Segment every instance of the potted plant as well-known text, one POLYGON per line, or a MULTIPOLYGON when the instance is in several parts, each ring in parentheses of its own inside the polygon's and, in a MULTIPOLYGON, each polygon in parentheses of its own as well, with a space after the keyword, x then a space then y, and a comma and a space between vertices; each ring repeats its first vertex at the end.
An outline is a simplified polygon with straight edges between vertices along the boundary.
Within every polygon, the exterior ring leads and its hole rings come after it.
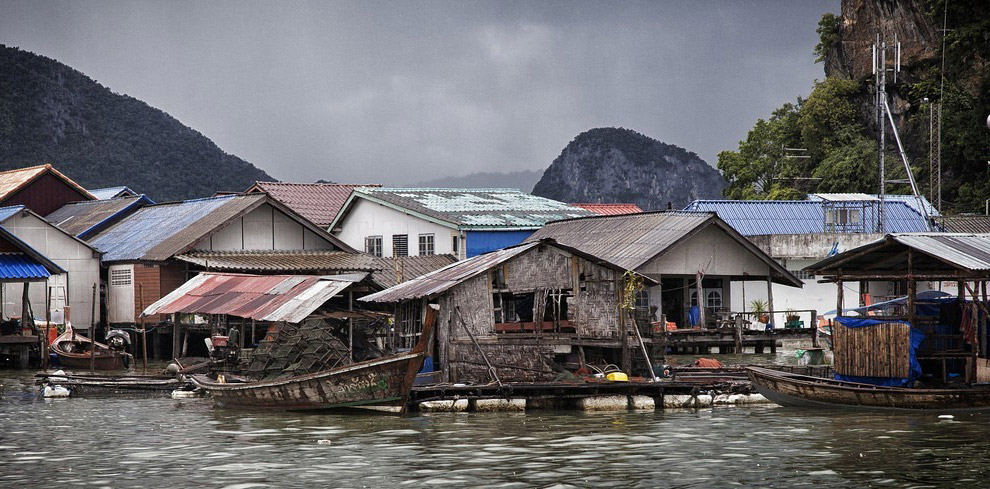
POLYGON ((786 311, 786 321, 789 322, 795 322, 800 320, 800 317, 796 311, 792 308, 788 308, 786 311))
POLYGON ((757 299, 750 302, 751 313, 758 318, 758 322, 766 324, 769 320, 767 308, 767 302, 759 299, 757 299))

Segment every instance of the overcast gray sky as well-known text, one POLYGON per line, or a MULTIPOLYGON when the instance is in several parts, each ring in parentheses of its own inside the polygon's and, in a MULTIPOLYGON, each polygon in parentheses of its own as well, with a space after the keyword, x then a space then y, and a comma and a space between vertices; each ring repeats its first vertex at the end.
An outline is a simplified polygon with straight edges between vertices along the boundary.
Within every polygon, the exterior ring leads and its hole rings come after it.
POLYGON ((142 100, 206 135, 227 152, 238 155, 282 180, 405 183, 482 171, 544 169, 576 134, 593 127, 622 126, 695 152, 714 166, 718 151, 734 148, 758 117, 767 117, 773 108, 809 92, 813 80, 824 78, 822 65, 814 63, 815 28, 823 12, 839 12, 839 1, 499 2, 329 2, 182 2, 22 1, 0 0, 0 42, 54 58, 75 68, 113 90, 142 100))

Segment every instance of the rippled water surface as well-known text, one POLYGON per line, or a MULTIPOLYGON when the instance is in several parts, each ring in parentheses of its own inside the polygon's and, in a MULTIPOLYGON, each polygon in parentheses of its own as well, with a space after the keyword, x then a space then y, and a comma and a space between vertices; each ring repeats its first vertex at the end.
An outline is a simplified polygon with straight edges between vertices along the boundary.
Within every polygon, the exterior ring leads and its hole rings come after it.
POLYGON ((990 415, 956 415, 953 421, 938 420, 937 414, 881 414, 795 410, 769 406, 720 408, 691 411, 596 413, 476 413, 413 415, 261 413, 214 409, 209 399, 86 398, 39 400, 31 375, 0 371, 0 487, 110 486, 115 487, 398 487, 402 486, 467 487, 656 487, 797 486, 986 487, 990 460, 990 415))

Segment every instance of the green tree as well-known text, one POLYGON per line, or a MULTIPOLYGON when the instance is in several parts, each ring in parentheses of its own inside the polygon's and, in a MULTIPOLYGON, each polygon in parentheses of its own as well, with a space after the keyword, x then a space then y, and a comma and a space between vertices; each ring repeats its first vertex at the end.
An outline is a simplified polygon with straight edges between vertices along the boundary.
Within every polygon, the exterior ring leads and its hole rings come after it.
POLYGON ((786 158, 784 148, 798 143, 800 137, 797 120, 802 102, 799 98, 796 104, 788 103, 776 110, 768 120, 760 119, 748 134, 746 140, 740 141, 738 151, 724 151, 718 154, 718 166, 729 185, 723 192, 724 196, 735 199, 801 198, 800 193, 784 191, 786 179, 801 175, 801 170, 795 160, 786 158))

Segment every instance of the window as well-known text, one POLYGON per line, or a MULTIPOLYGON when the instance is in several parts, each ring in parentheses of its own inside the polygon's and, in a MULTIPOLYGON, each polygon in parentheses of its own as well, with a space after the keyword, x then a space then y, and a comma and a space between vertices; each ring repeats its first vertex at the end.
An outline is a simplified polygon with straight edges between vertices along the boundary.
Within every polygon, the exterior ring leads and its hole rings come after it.
POLYGON ((393 249, 393 256, 400 256, 398 257, 408 256, 408 235, 393 235, 392 239, 393 249))
POLYGON ((834 224, 842 226, 847 225, 856 225, 860 223, 861 211, 857 209, 833 209, 828 213, 827 218, 829 224, 834 224))
POLYGON ((111 286, 126 286, 131 285, 131 270, 126 268, 121 269, 114 269, 110 271, 110 282, 111 286))
POLYGON ((454 235, 456 236, 452 236, 452 245, 451 249, 453 254, 458 257, 459 249, 459 236, 454 235))
POLYGON ((434 255, 434 234, 420 234, 419 237, 419 255, 423 256, 426 255, 434 255))
POLYGON ((368 253, 378 257, 382 256, 382 236, 369 236, 365 238, 365 251, 368 253))
POLYGON ((803 280, 811 280, 815 278, 815 276, 813 273, 802 270, 788 270, 797 278, 803 280))
POLYGON ((649 294, 647 290, 641 290, 637 291, 635 299, 635 307, 638 309, 649 310, 649 294))

